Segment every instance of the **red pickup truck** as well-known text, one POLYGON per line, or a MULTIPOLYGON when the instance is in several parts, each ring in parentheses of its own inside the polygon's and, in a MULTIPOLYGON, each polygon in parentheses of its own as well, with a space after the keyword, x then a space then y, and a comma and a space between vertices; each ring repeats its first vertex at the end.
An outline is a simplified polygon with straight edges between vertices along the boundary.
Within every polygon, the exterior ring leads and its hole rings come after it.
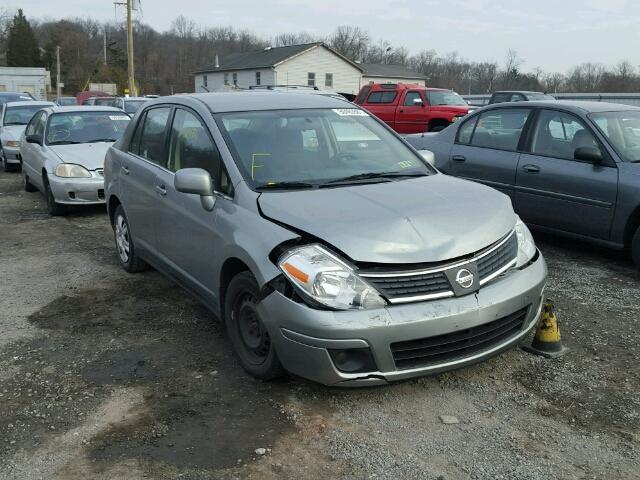
POLYGON ((469 113, 469 107, 462 97, 450 90, 424 87, 416 84, 390 83, 388 84, 369 84, 362 87, 354 102, 370 112, 385 122, 398 133, 415 133, 439 131, 469 113))

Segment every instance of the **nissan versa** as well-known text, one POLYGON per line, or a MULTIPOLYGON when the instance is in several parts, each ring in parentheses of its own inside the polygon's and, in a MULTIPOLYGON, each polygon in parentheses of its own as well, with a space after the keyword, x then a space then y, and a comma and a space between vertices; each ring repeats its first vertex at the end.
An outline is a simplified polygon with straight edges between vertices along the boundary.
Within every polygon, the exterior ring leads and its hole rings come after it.
POLYGON ((489 358, 519 343, 538 321, 547 274, 546 265, 526 226, 515 216, 508 197, 488 187, 440 174, 383 123, 346 101, 330 97, 271 92, 197 94, 156 99, 143 106, 120 139, 108 150, 105 162, 105 189, 120 264, 131 273, 150 265, 182 284, 223 320, 240 363, 253 376, 270 380, 286 371, 329 385, 366 385, 404 379, 461 367, 489 358))

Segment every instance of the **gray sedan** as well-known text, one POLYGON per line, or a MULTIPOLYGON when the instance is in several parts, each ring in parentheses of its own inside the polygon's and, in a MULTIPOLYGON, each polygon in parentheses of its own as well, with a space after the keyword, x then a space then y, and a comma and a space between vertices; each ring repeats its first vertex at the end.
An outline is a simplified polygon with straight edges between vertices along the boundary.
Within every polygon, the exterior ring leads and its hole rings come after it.
POLYGON ((20 147, 22 156, 24 184, 27 191, 39 190, 46 196, 49 213, 53 215, 65 214, 67 205, 78 204, 83 205, 105 203, 103 171, 105 154, 110 146, 120 138, 130 120, 129 116, 120 110, 109 107, 61 107, 55 106, 41 110, 33 116, 22 136, 20 147))
POLYGON ((479 362, 518 344, 537 325, 548 271, 527 228, 514 214, 508 197, 490 188, 438 173, 382 122, 347 101, 327 96, 266 91, 175 96, 156 99, 142 107, 119 142, 109 149, 105 162, 105 188, 119 262, 127 272, 137 272, 151 265, 189 290, 223 321, 239 362, 250 374, 263 379, 275 378, 285 370, 325 384, 370 385, 435 373, 479 362))
POLYGON ((516 211, 524 221, 543 230, 593 242, 616 249, 629 249, 636 264, 640 267, 640 108, 611 103, 555 101, 551 102, 519 102, 485 107, 464 120, 436 134, 412 135, 406 138, 416 149, 433 151, 436 167, 448 174, 484 183, 509 195, 516 211))

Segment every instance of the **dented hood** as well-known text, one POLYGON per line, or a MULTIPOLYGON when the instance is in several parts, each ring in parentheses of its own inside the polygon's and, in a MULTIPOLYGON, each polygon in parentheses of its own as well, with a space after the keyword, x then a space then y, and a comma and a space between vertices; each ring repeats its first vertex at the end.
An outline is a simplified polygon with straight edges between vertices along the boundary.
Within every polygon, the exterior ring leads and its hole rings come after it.
POLYGON ((113 145, 113 142, 98 142, 94 143, 88 143, 65 145, 54 145, 50 146, 51 150, 65 163, 71 163, 80 165, 90 170, 100 169, 104 168, 104 162, 107 150, 113 145))
POLYGON ((258 200, 262 213, 267 217, 314 236, 333 246, 355 261, 362 262, 403 264, 444 261, 480 250, 504 236, 514 228, 516 218, 508 196, 483 185, 439 174, 392 182, 323 189, 262 193, 258 200))

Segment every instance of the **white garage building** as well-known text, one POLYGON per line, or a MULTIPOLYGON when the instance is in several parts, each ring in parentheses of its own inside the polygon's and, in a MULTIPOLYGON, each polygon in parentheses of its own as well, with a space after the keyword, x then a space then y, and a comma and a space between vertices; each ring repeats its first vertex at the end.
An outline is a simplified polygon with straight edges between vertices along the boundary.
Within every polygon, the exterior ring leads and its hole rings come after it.
POLYGON ((424 77, 401 66, 393 65, 364 65, 353 62, 322 42, 280 47, 269 47, 263 50, 233 54, 219 58, 214 64, 205 66, 194 72, 195 92, 219 91, 236 88, 247 88, 251 86, 296 85, 311 86, 351 95, 356 95, 362 85, 371 81, 381 82, 391 80, 412 83, 425 81, 424 77))
POLYGON ((29 93, 38 100, 47 100, 47 93, 50 89, 51 84, 49 71, 44 68, 36 67, 0 67, 0 92, 10 92, 29 93))

